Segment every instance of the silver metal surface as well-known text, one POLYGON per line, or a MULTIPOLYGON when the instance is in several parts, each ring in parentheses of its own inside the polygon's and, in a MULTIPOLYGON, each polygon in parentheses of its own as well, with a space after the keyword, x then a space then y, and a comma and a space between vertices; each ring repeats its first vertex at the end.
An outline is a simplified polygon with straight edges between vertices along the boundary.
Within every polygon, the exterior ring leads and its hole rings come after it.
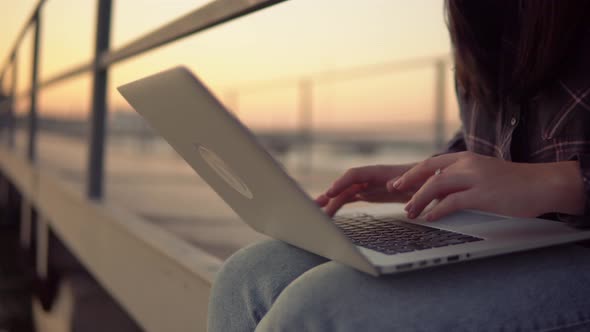
MULTIPOLYGON (((456 245, 416 251, 403 254, 387 255, 369 249, 358 247, 383 274, 397 273, 426 268, 439 265, 453 264, 464 261, 512 253, 562 244, 570 243, 590 238, 590 231, 582 231, 571 227, 566 224, 549 220, 530 218, 513 218, 477 211, 468 210, 452 214, 435 222, 430 222, 420 219, 409 220, 402 214, 394 214, 398 219, 403 221, 478 237, 485 240, 456 245)), ((391 216, 392 209, 387 205, 367 207, 362 211, 378 216, 391 216)))
POLYGON ((185 68, 177 67, 125 85, 118 88, 123 96, 151 125, 248 225, 259 232, 374 275, 378 272, 330 219, 301 189, 266 150, 262 147, 252 133, 227 111, 219 101, 185 68), (216 154, 214 158, 219 160, 214 168, 198 151, 201 146, 216 154), (252 195, 244 195, 235 189, 245 186, 252 195), (174 100, 174 109, 167 106, 174 100))
POLYGON ((102 0, 98 1, 97 24, 93 81, 92 104, 90 142, 87 183, 87 194, 90 199, 101 199, 103 194, 104 160, 104 152, 107 110, 107 94, 108 70, 99 66, 99 60, 101 53, 108 52, 110 45, 110 35, 112 4, 111 0, 102 0))
POLYGON ((37 107, 39 76, 40 49, 41 37, 41 26, 42 22, 41 17, 41 10, 39 9, 36 13, 34 27, 33 53, 32 62, 32 70, 31 87, 30 102, 29 123, 27 155, 30 161, 34 163, 36 161, 37 153, 36 148, 37 144, 36 140, 37 136, 38 108, 37 107))

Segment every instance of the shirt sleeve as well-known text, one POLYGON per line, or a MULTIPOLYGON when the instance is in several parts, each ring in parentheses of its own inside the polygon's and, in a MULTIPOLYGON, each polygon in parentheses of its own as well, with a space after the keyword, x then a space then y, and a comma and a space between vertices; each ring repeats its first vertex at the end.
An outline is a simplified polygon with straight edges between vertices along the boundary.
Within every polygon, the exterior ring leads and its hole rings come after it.
POLYGON ((436 156, 451 153, 466 151, 467 149, 465 142, 462 128, 455 133, 455 134, 447 144, 445 148, 441 151, 435 154, 434 156, 436 156))
POLYGON ((576 227, 583 228, 590 228, 590 154, 578 154, 571 160, 578 160, 579 162, 580 171, 583 181, 584 191, 585 195, 584 206, 584 215, 577 215, 557 214, 558 219, 569 223, 576 227))

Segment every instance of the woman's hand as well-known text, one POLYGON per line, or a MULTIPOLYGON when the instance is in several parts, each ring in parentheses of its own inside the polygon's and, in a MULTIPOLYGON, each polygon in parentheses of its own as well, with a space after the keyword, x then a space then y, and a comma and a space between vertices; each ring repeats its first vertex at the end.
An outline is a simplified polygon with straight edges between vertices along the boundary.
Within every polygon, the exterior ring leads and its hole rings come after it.
POLYGON ((405 202, 409 200, 413 193, 413 186, 407 186, 406 191, 402 192, 391 188, 391 180, 397 178, 416 164, 409 164, 407 165, 381 165, 360 167, 350 169, 337 179, 328 191, 317 198, 316 201, 324 210, 331 217, 345 204, 358 201, 375 202, 405 202), (390 187, 385 187, 389 181, 390 187))
POLYGON ((424 216, 428 220, 434 220, 460 209, 474 209, 518 217, 534 217, 551 212, 558 212, 570 214, 582 214, 584 204, 584 195, 582 178, 576 161, 537 164, 515 163, 468 152, 461 152, 442 155, 424 160, 416 165, 397 180, 391 182, 392 187, 402 192, 414 187, 418 184, 423 184, 406 205, 409 218, 414 218, 421 214, 425 207, 434 200, 441 200, 424 216), (435 175, 437 168, 442 171, 435 175))

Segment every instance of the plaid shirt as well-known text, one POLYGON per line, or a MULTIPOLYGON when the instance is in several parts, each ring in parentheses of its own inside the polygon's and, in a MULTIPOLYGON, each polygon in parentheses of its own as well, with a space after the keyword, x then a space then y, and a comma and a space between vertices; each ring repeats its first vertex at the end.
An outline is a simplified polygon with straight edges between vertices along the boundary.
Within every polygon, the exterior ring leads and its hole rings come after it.
POLYGON ((509 100, 502 100, 498 110, 492 109, 497 107, 466 98, 461 92, 457 93, 462 124, 461 129, 448 144, 446 152, 471 151, 480 154, 492 156, 506 160, 518 162, 539 163, 579 160, 586 195, 584 216, 571 216, 559 214, 546 215, 542 217, 571 222, 577 226, 590 227, 590 61, 587 60, 590 55, 590 46, 584 46, 576 59, 572 60, 568 66, 557 79, 525 103, 515 104, 509 100))

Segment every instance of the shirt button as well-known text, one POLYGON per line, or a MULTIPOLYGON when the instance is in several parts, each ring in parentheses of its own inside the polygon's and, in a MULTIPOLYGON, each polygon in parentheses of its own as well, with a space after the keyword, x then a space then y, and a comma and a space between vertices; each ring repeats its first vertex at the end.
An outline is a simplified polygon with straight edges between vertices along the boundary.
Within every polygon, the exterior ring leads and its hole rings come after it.
POLYGON ((517 119, 514 117, 512 117, 510 123, 512 126, 515 126, 517 122, 517 119))

